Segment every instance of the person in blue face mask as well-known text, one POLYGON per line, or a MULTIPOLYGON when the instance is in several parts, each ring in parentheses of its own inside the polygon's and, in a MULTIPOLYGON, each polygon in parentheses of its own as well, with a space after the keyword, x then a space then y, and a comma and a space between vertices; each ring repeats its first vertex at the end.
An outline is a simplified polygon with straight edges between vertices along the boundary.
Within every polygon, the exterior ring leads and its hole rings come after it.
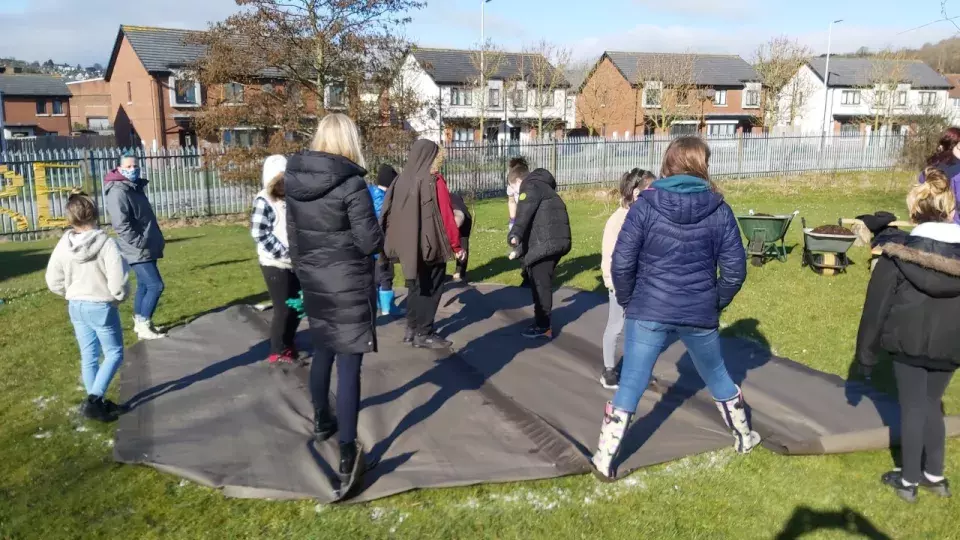
POLYGON ((141 177, 137 157, 129 153, 122 157, 118 168, 108 172, 104 180, 105 207, 117 235, 122 257, 133 269, 137 279, 137 289, 134 299, 134 329, 139 339, 158 339, 166 336, 153 325, 152 319, 164 287, 156 262, 163 257, 165 242, 155 214, 145 191, 147 180, 141 177))

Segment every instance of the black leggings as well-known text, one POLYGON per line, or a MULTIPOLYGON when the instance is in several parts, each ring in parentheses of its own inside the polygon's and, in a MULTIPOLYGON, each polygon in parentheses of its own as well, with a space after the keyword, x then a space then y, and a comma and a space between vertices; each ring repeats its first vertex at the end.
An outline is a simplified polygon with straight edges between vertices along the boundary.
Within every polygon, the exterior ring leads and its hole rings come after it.
POLYGON ((333 366, 336 359, 338 380, 336 407, 340 443, 349 443, 356 440, 358 417, 360 406, 360 386, 362 354, 337 354, 326 348, 317 338, 310 370, 310 386, 313 403, 316 409, 327 407, 329 403, 329 393, 333 366))
POLYGON ((528 268, 527 272, 532 282, 532 291, 536 325, 541 328, 551 328, 551 320, 553 293, 552 289, 555 270, 560 257, 551 257, 535 263, 528 268))
POLYGON ((421 263, 418 273, 418 279, 408 282, 407 319, 408 327, 414 330, 417 335, 425 336, 433 332, 434 321, 441 299, 446 273, 446 263, 430 264, 421 263))
POLYGON ((391 261, 382 254, 380 254, 375 263, 375 277, 379 291, 393 291, 393 283, 395 275, 393 262, 391 261))
POLYGON ((908 482, 919 483, 924 472, 937 476, 943 476, 944 468, 945 438, 945 430, 942 399, 954 372, 932 371, 900 362, 894 362, 894 371, 897 383, 901 412, 901 441, 903 478, 908 482))
POLYGON ((299 324, 297 313, 286 305, 286 300, 297 297, 300 289, 300 284, 294 272, 289 270, 265 266, 260 266, 264 277, 273 307, 273 314, 270 337, 270 354, 279 354, 288 349, 294 349, 294 340, 299 324))

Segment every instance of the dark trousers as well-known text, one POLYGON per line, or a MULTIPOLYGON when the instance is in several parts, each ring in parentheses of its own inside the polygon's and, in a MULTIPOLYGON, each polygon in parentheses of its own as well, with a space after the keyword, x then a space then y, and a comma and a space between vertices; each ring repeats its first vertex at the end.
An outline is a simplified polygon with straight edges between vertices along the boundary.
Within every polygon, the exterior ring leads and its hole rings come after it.
POLYGON ((433 332, 434 319, 440 302, 446 275, 446 263, 432 264, 420 263, 417 280, 408 281, 407 319, 408 327, 413 329, 417 335, 427 335, 433 332))
POLYGON ((393 261, 392 262, 382 254, 377 259, 375 265, 375 279, 380 291, 389 291, 393 290, 393 283, 395 274, 393 261))
POLYGON ((300 289, 300 283, 294 272, 289 270, 265 266, 260 266, 273 307, 273 315, 270 334, 270 354, 279 354, 288 349, 294 350, 294 340, 299 324, 299 318, 294 310, 287 306, 286 300, 298 296, 300 289))
POLYGON ((313 403, 316 409, 329 407, 329 393, 333 367, 336 360, 338 380, 336 403, 336 414, 338 422, 339 442, 348 443, 356 440, 358 417, 360 406, 360 389, 361 367, 363 354, 336 354, 327 348, 320 339, 314 339, 315 350, 310 369, 310 386, 313 403))
POLYGON ((551 324, 552 300, 552 289, 555 270, 560 257, 550 257, 527 267, 527 273, 532 283, 531 289, 534 303, 535 323, 539 328, 549 328, 551 324))
POLYGON ((919 483, 924 472, 937 476, 942 476, 944 470, 945 430, 942 399, 954 372, 934 371, 894 361, 894 371, 897 383, 901 412, 901 441, 903 478, 908 482, 919 483))
POLYGON ((461 281, 467 281, 467 273, 469 254, 469 237, 461 236, 461 247, 467 253, 463 260, 456 260, 456 271, 460 276, 461 281))

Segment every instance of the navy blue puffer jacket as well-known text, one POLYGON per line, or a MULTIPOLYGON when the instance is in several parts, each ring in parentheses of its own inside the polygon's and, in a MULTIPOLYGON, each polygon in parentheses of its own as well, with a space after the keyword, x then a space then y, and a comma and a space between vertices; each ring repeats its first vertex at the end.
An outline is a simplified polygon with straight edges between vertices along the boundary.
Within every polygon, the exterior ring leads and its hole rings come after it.
POLYGON ((710 190, 709 183, 700 178, 680 175, 659 180, 643 192, 629 211, 618 238, 612 259, 611 273, 618 301, 625 308, 626 318, 705 328, 718 328, 719 312, 732 302, 744 282, 746 273, 746 257, 734 213, 721 195, 710 190))

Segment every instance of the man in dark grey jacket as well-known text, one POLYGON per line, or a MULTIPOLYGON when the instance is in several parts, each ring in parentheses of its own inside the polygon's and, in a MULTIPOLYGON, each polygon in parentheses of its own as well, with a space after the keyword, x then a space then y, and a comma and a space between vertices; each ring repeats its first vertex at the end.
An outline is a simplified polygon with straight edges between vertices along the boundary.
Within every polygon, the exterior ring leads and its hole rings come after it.
POLYGON ((165 242, 154 212, 145 191, 147 180, 140 177, 140 170, 135 156, 127 153, 121 160, 120 166, 106 174, 104 181, 105 205, 118 239, 121 254, 134 271, 137 278, 137 289, 134 299, 134 329, 139 339, 155 339, 165 337, 151 322, 164 286, 156 261, 162 258, 165 242))

